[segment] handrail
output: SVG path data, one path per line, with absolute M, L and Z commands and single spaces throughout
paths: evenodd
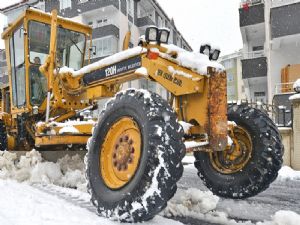
M 284 83 L 276 83 L 275 86 L 275 94 L 285 93 L 294 92 L 293 86 L 294 82 L 288 82 Z
M 258 51 L 244 52 L 243 55 L 243 59 L 252 59 L 260 57 L 264 57 L 265 55 L 264 50 L 260 50 Z

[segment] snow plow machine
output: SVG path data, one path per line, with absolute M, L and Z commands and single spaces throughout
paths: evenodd
M 124 222 L 138 222 L 150 220 L 167 206 L 167 202 L 173 197 L 177 189 L 176 184 L 183 174 L 182 160 L 187 150 L 194 153 L 195 165 L 199 176 L 213 193 L 226 198 L 241 199 L 253 196 L 265 190 L 275 179 L 282 164 L 283 147 L 277 127 L 265 113 L 244 104 L 227 104 L 227 95 L 226 72 L 216 61 L 220 51 L 211 49 L 208 45 L 201 47 L 201 52 L 209 52 L 209 55 L 189 52 L 168 43 L 169 30 L 155 27 L 148 27 L 138 46 L 128 49 L 129 37 L 124 39 L 123 51 L 95 62 L 91 63 L 91 59 L 94 49 L 92 45 L 92 29 L 88 26 L 59 17 L 56 10 L 48 14 L 29 8 L 1 34 L 5 42 L 9 79 L 9 84 L 1 87 L 0 138 L 0 150 L 17 151 L 36 149 L 40 151 L 64 149 L 72 144 L 73 148 L 87 147 L 86 162 L 86 176 L 91 200 L 100 215 Z M 122 84 L 141 78 L 158 83 L 168 91 L 169 95 L 167 100 L 152 92 L 134 89 L 121 90 Z M 96 120 L 84 120 L 79 112 L 96 108 L 98 100 L 110 98 Z

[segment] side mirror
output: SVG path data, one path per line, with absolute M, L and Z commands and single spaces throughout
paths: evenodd
M 92 55 L 96 56 L 97 54 L 97 50 L 96 46 L 93 46 L 89 48 L 89 50 L 91 54 Z

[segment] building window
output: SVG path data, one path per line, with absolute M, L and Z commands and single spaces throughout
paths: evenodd
M 264 46 L 253 46 L 252 50 L 253 48 L 253 51 L 260 51 L 264 50 Z
M 265 92 L 254 92 L 254 97 L 265 97 Z
M 161 16 L 158 16 L 158 27 L 161 27 L 159 28 L 164 27 L 163 20 Z
M 96 48 L 96 55 L 94 56 L 95 58 L 102 57 L 114 54 L 115 53 L 118 51 L 118 39 L 113 36 L 109 36 L 107 37 L 101 38 L 93 40 L 93 46 L 97 47 Z
M 101 19 L 97 21 L 97 27 L 101 27 L 107 25 L 108 25 L 108 19 L 106 18 L 102 19 Z
M 231 73 L 227 73 L 227 81 L 229 82 L 233 82 L 234 80 L 234 75 Z
M 60 3 L 60 10 L 66 9 L 67 8 L 71 8 L 72 4 L 72 1 L 70 0 L 61 0 L 59 1 Z

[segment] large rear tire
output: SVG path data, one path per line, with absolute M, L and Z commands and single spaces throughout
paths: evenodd
M 5 124 L 4 125 L 3 121 L 0 121 L 0 151 L 8 150 L 7 149 L 7 136 Z
M 198 174 L 210 190 L 215 194 L 222 197 L 237 199 L 242 199 L 256 195 L 268 188 L 271 183 L 275 180 L 282 165 L 283 159 L 283 146 L 281 142 L 281 136 L 276 126 L 266 114 L 257 109 L 252 108 L 244 104 L 240 105 L 229 105 L 228 112 L 228 120 L 236 123 L 235 134 L 239 139 L 234 146 L 239 146 L 240 154 L 232 150 L 227 150 L 228 152 L 211 153 L 195 152 L 195 166 L 198 170 Z
M 106 108 L 102 111 L 97 125 L 94 130 L 93 135 L 88 144 L 87 169 L 88 189 L 91 195 L 91 201 L 97 207 L 99 215 L 125 222 L 137 222 L 146 221 L 152 218 L 166 207 L 168 200 L 173 197 L 177 189 L 176 183 L 182 175 L 183 171 L 183 167 L 181 161 L 185 151 L 185 147 L 182 140 L 183 134 L 183 128 L 177 123 L 176 116 L 172 108 L 156 94 L 141 90 L 135 90 L 131 89 L 118 93 L 115 98 L 107 103 Z

